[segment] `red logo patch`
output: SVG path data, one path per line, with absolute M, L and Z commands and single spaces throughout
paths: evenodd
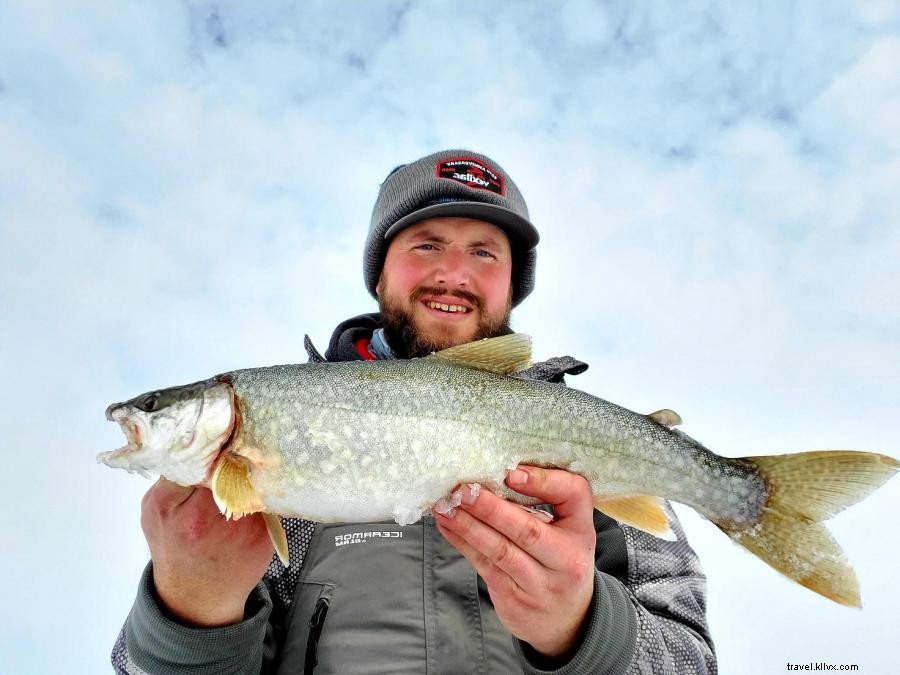
M 453 180 L 473 189 L 487 190 L 503 196 L 506 191 L 502 177 L 495 171 L 478 160 L 467 158 L 455 158 L 439 162 L 436 166 L 436 177 Z

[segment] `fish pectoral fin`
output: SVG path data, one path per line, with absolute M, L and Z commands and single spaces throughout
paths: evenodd
M 221 512 L 228 518 L 236 520 L 246 515 L 263 510 L 264 506 L 250 479 L 250 469 L 245 459 L 230 453 L 225 453 L 219 460 L 212 477 L 211 486 L 214 499 Z
M 682 420 L 678 413 L 670 409 L 662 409 L 646 415 L 646 417 L 666 427 L 670 428 L 682 424 Z
M 531 337 L 525 334 L 516 333 L 459 345 L 437 352 L 426 358 L 439 359 L 458 365 L 486 371 L 501 375 L 507 375 L 513 372 L 526 369 L 531 365 Z
M 277 515 L 268 513 L 263 513 L 268 533 L 278 556 L 281 561 L 286 567 L 289 566 L 289 557 L 288 544 L 286 534 L 281 522 L 281 517 Z
M 633 496 L 598 496 L 594 498 L 594 504 L 597 509 L 619 522 L 641 530 L 667 540 L 674 540 L 674 534 L 671 529 L 660 499 L 652 496 L 635 495 Z

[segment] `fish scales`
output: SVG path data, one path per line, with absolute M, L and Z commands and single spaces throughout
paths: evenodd
M 272 477 L 256 472 L 261 492 L 274 496 L 270 506 L 285 509 L 287 501 L 308 509 L 310 501 L 334 509 L 328 494 L 340 494 L 344 504 L 335 520 L 345 519 L 353 509 L 373 519 L 392 516 L 391 499 L 422 511 L 448 491 L 461 477 L 500 488 L 506 470 L 521 462 L 575 469 L 586 476 L 598 494 L 666 494 L 705 513 L 726 516 L 734 523 L 754 521 L 765 498 L 764 483 L 748 469 L 717 457 L 644 416 L 580 391 L 546 383 L 510 378 L 434 360 L 430 362 L 386 361 L 367 363 L 309 364 L 237 371 L 227 374 L 237 396 L 242 422 L 239 438 L 244 446 L 258 449 L 284 472 Z M 302 489 L 315 476 L 321 486 L 299 501 L 290 486 L 303 475 Z M 728 497 L 736 493 L 746 496 L 740 502 Z M 364 457 L 373 458 L 363 467 L 358 466 Z

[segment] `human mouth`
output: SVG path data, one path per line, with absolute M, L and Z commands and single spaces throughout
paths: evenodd
M 431 309 L 449 313 L 459 313 L 463 314 L 471 312 L 471 309 L 462 305 L 443 303 L 432 301 L 425 301 L 424 304 Z

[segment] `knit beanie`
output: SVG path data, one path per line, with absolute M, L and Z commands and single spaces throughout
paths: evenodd
M 512 305 L 517 305 L 533 290 L 538 232 L 530 222 L 526 204 L 516 185 L 498 164 L 486 156 L 466 150 L 443 150 L 394 169 L 381 185 L 373 211 L 365 248 L 363 265 L 366 287 L 374 298 L 390 239 L 400 231 L 425 219 L 439 217 L 465 217 L 489 222 L 505 232 L 510 241 L 513 259 L 512 274 Z

